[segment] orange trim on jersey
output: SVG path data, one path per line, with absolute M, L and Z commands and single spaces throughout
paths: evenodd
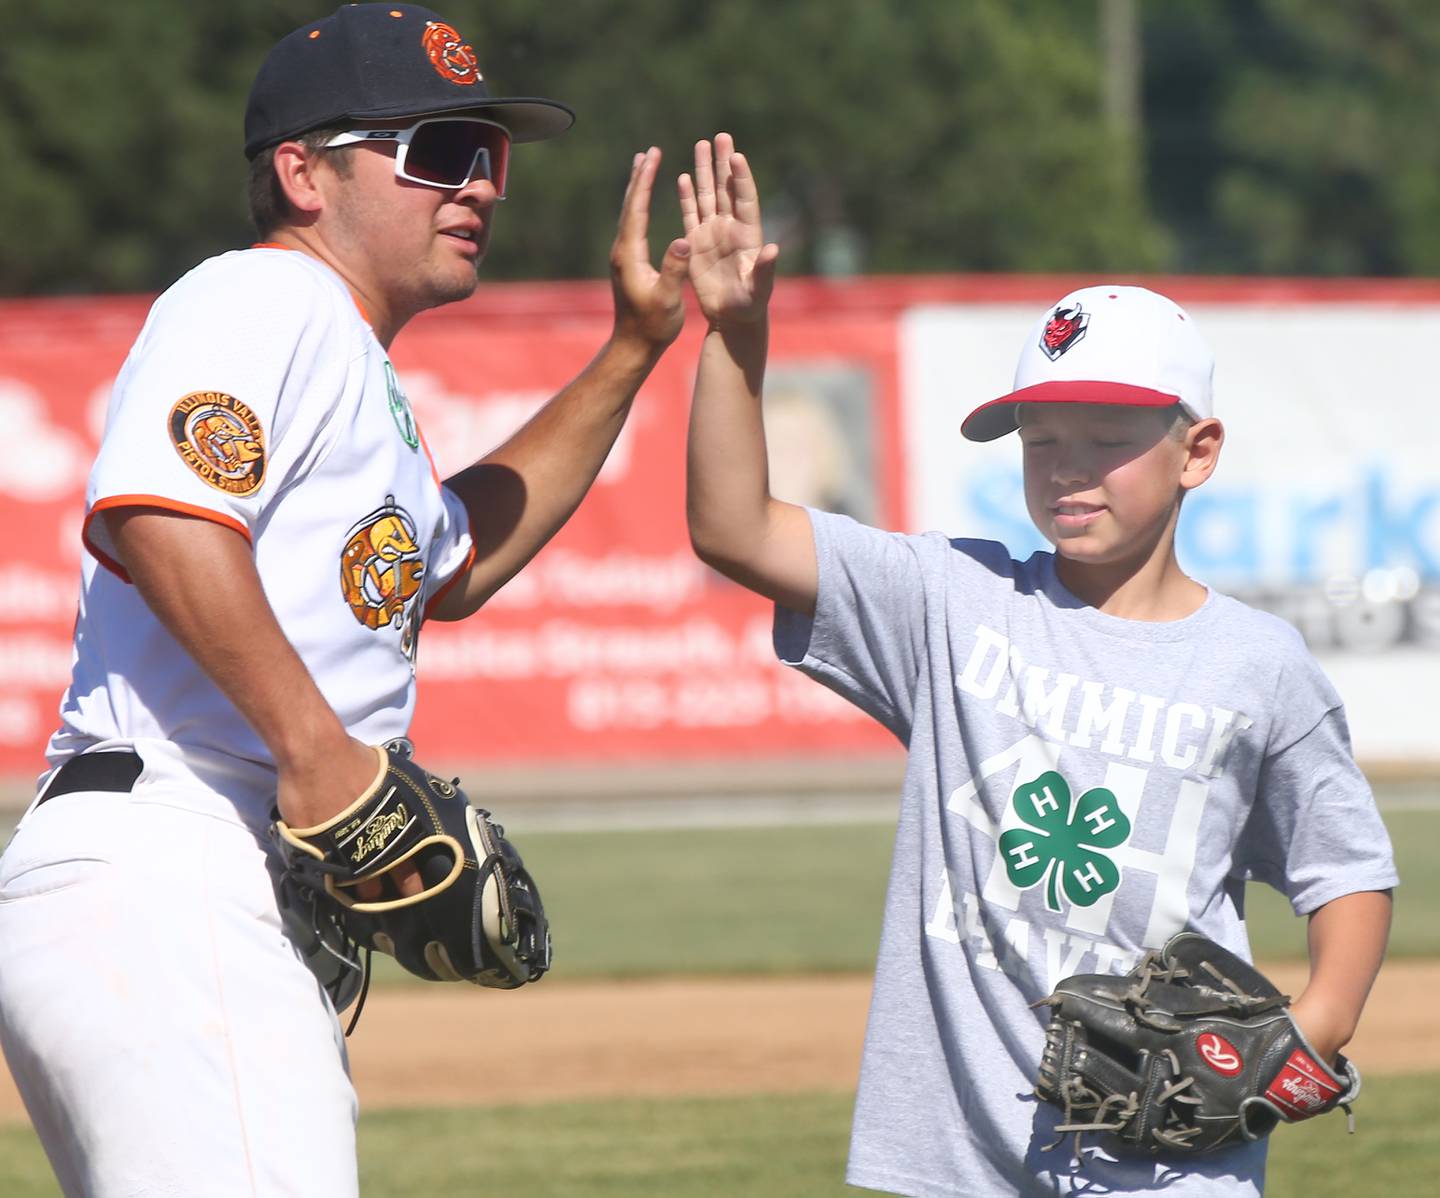
M 207 520 L 238 532 L 253 546 L 253 541 L 249 529 L 238 520 L 210 509 L 155 495 L 129 494 L 108 497 L 97 502 L 86 515 L 81 532 L 82 543 L 97 561 L 127 584 L 133 581 L 121 564 L 95 545 L 90 535 L 91 524 L 101 511 L 124 507 L 144 507 L 160 509 Z
M 133 584 L 129 574 L 120 563 L 98 548 L 91 539 L 89 533 L 91 523 L 94 517 L 94 512 L 86 517 L 82 527 L 81 538 L 85 548 L 98 563 L 126 584 Z
M 276 242 L 259 242 L 251 244 L 250 249 L 273 249 L 291 252 L 300 252 L 294 247 Z M 374 325 L 365 307 L 361 301 L 347 285 L 347 289 L 356 308 L 366 325 Z

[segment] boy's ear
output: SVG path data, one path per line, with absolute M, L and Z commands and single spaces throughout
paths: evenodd
M 1207 481 L 1216 468 L 1224 440 L 1224 427 L 1218 419 L 1210 418 L 1195 422 L 1186 432 L 1184 444 L 1185 448 L 1185 459 L 1180 482 L 1182 489 L 1187 490 L 1195 488 Z

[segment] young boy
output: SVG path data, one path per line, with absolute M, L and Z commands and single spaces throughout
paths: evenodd
M 891 729 L 910 749 L 852 1134 L 849 1183 L 909 1195 L 1135 1193 L 1255 1195 L 1263 1188 L 1264 1142 L 1203 1156 L 1156 1161 L 1053 1149 L 1060 1113 L 1032 1096 L 1047 1015 L 1030 1007 L 1071 973 L 1128 971 L 1142 953 L 1188 927 L 1245 956 L 1244 883 L 1258 878 L 1280 889 L 1309 921 L 1311 979 L 1291 1011 L 1316 1050 L 1330 1060 L 1352 1034 L 1384 951 L 1395 873 L 1386 832 L 1350 752 L 1341 703 L 1291 627 L 1186 577 L 1175 560 L 1174 535 L 1184 496 L 1214 472 L 1225 434 L 1211 407 L 1211 358 L 1192 320 L 1168 299 L 1138 287 L 1086 287 L 1049 308 L 1023 349 L 1014 392 L 969 414 L 962 431 L 980 441 L 1020 430 L 1028 513 L 1055 549 L 1017 563 L 998 543 L 894 534 L 777 501 L 768 492 L 760 396 L 766 350 L 766 310 L 778 248 L 762 241 L 756 183 L 726 134 L 698 146 L 694 177 L 679 180 L 693 285 L 709 325 L 697 375 L 688 454 L 690 536 L 701 559 L 776 603 L 775 642 L 779 656 L 848 698 Z M 1099 787 L 1112 792 L 1129 832 L 1091 837 L 1075 806 L 1051 835 L 1028 835 L 1011 796 L 1047 771 L 1057 771 L 1074 797 Z

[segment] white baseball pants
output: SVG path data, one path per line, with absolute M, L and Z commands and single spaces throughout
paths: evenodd
M 56 796 L 28 813 L 0 861 L 0 1045 L 62 1187 L 68 1198 L 284 1196 L 340 1198 L 358 1193 L 354 1135 L 357 1107 L 342 1035 L 330 1001 L 282 931 L 263 846 L 248 828 L 150 795 L 82 792 Z

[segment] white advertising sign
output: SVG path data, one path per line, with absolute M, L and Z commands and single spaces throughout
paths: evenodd
M 1346 699 L 1358 756 L 1370 760 L 1440 760 L 1440 407 L 1440 362 L 1429 349 L 1440 343 L 1440 305 L 1359 303 L 1231 304 L 1189 306 L 1216 355 L 1215 397 L 1228 436 L 1216 477 L 1186 499 L 1176 544 L 1189 573 L 1229 593 L 1284 615 L 1298 625 Z M 911 527 L 1000 540 L 1019 558 L 1046 546 L 1026 516 L 1016 438 L 976 445 L 961 438 L 959 423 L 974 406 L 1009 392 L 1018 353 L 1041 313 L 1034 305 L 974 304 L 914 308 L 901 319 L 902 414 L 908 470 L 907 508 Z

